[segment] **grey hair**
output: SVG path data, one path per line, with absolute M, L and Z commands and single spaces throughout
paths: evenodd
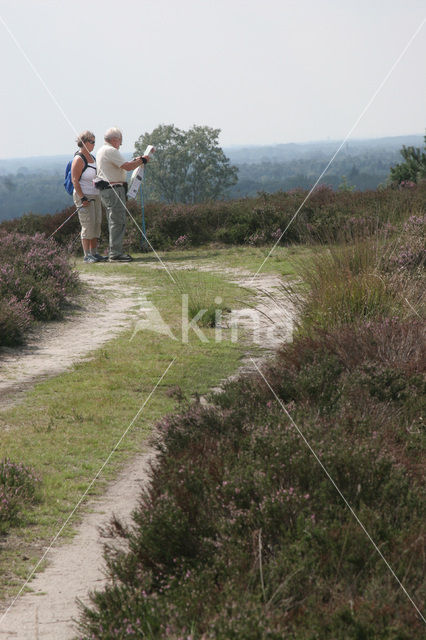
M 122 134 L 121 130 L 116 127 L 112 127 L 105 132 L 104 139 L 107 143 L 108 142 L 113 139 L 122 139 Z
M 77 140 L 76 138 L 77 145 L 79 148 L 83 147 L 84 143 L 88 141 L 88 140 L 95 139 L 96 137 L 94 133 L 88 130 L 86 130 L 78 135 Z

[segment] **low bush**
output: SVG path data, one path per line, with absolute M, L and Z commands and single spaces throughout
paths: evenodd
M 418 216 L 414 215 L 409 217 L 403 226 L 403 232 L 398 238 L 394 249 L 388 259 L 390 269 L 405 269 L 414 270 L 420 267 L 424 267 L 426 259 L 425 238 L 424 232 L 426 220 L 426 216 Z
M 299 190 L 291 192 L 264 193 L 255 198 L 190 205 L 164 205 L 157 203 L 148 203 L 145 208 L 148 239 L 156 249 L 173 248 L 178 238 L 186 237 L 185 244 L 196 246 L 212 242 L 241 245 L 246 244 L 254 245 L 273 244 L 278 241 L 283 231 L 286 230 L 281 242 L 285 244 L 309 242 L 335 242 L 346 238 L 367 237 L 374 231 L 382 229 L 388 232 L 398 229 L 411 212 L 419 216 L 423 215 L 426 185 L 422 184 L 411 190 L 386 189 L 382 191 L 352 192 L 336 192 L 325 186 L 318 187 L 304 204 L 308 192 Z M 140 247 L 140 233 L 130 221 L 128 225 L 127 248 L 134 251 Z M 140 210 L 136 201 L 129 201 L 129 210 L 136 219 L 140 221 Z
M 16 524 L 20 513 L 25 507 L 35 502 L 38 497 L 38 492 L 40 485 L 40 480 L 35 474 L 33 470 L 19 463 L 13 462 L 8 459 L 3 459 L 0 463 L 0 531 L 3 535 L 12 525 Z
M 412 189 L 388 189 L 360 192 L 336 191 L 324 185 L 317 187 L 307 200 L 308 191 L 296 190 L 291 192 L 261 193 L 257 197 L 228 201 L 209 202 L 195 205 L 147 203 L 145 209 L 147 236 L 155 250 L 172 249 L 184 240 L 185 246 L 197 246 L 214 242 L 228 244 L 251 245 L 274 244 L 286 230 L 281 242 L 285 244 L 307 242 L 334 242 L 346 237 L 367 237 L 376 229 L 398 230 L 410 214 L 420 218 L 425 212 L 424 208 L 426 184 L 420 183 Z M 29 214 L 17 219 L 0 223 L 0 229 L 30 234 L 45 233 L 47 237 L 60 226 L 75 208 L 69 207 L 58 214 L 41 216 Z M 78 218 L 76 214 L 55 236 L 55 240 L 74 251 L 80 251 Z M 129 217 L 124 247 L 128 251 L 141 250 L 141 233 Z M 127 202 L 129 212 L 141 228 L 141 207 L 135 199 Z M 102 227 L 102 238 L 107 239 L 108 231 L 104 215 Z
M 78 276 L 71 268 L 66 253 L 52 240 L 48 240 L 38 233 L 34 237 L 16 233 L 0 232 L 0 329 L 0 345 L 9 345 L 21 343 L 31 320 L 48 320 L 61 318 L 68 296 L 78 289 Z
M 153 475 L 151 490 L 144 495 L 131 531 L 116 523 L 113 534 L 127 542 L 129 553 L 110 550 L 107 557 L 114 584 L 92 598 L 92 610 L 87 610 L 82 627 L 84 638 L 123 638 L 131 636 L 153 638 L 207 638 L 356 637 L 356 629 L 362 629 L 366 638 L 379 631 L 383 637 L 421 638 L 422 628 L 411 605 L 388 579 L 387 570 L 323 472 L 271 396 L 259 390 L 258 379 L 247 385 L 230 384 L 222 401 L 223 407 L 214 409 L 193 408 L 183 415 L 163 421 L 159 460 Z M 378 545 L 386 548 L 388 559 L 400 576 L 407 562 L 413 568 L 405 577 L 405 587 L 420 602 L 421 571 L 414 565 L 419 546 L 417 531 L 423 513 L 420 487 L 401 466 L 403 455 L 396 456 L 385 431 L 375 436 L 372 431 L 381 429 L 373 422 L 365 426 L 366 414 L 355 409 L 349 418 L 347 400 L 341 399 L 338 415 L 314 420 L 305 405 L 295 413 L 296 422 Z M 381 402 L 373 392 L 369 403 L 378 409 Z M 344 623 L 349 601 L 353 603 L 349 624 Z M 386 605 L 391 596 L 395 604 L 391 610 Z M 235 393 L 242 402 L 234 409 Z
M 19 345 L 23 343 L 26 332 L 31 324 L 31 313 L 29 309 L 28 299 L 19 300 L 14 296 L 4 296 L 0 301 L 0 345 L 7 346 Z
M 74 205 L 54 214 L 38 214 L 28 213 L 18 218 L 10 220 L 4 221 L 0 224 L 0 230 L 11 233 L 13 232 L 31 236 L 38 234 L 44 234 L 47 238 L 58 229 L 71 215 L 75 209 Z M 80 232 L 80 226 L 77 214 L 70 218 L 68 222 L 55 235 L 55 241 L 62 245 L 68 245 Z

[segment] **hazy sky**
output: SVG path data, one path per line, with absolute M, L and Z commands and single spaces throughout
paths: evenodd
M 423 133 L 426 125 L 425 61 L 426 57 L 426 2 L 420 0 L 130 0 L 0 0 L 1 116 L 0 158 L 73 153 L 76 133 L 87 128 L 95 131 L 99 148 L 106 128 L 118 125 L 124 132 L 123 150 L 131 150 L 138 136 L 164 122 L 186 129 L 196 123 L 221 129 L 220 144 L 267 144 L 344 138 L 419 26 L 424 25 L 351 136 L 355 138 Z M 28 59 L 43 80 L 37 76 Z

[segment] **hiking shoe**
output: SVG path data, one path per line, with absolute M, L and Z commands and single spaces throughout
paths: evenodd
M 92 254 L 88 254 L 84 257 L 83 262 L 86 263 L 94 263 L 98 262 L 98 261 L 95 256 L 90 255 Z
M 106 256 L 102 256 L 101 254 L 97 253 L 91 255 L 97 259 L 98 262 L 103 262 L 108 261 L 108 257 Z
M 120 254 L 120 255 L 113 257 L 109 257 L 109 262 L 129 262 L 133 261 L 133 259 L 130 255 L 126 254 Z

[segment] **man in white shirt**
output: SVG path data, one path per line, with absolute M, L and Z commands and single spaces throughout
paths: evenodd
M 148 162 L 149 158 L 145 156 L 141 156 L 131 161 L 125 161 L 118 148 L 122 145 L 122 132 L 117 128 L 112 128 L 107 130 L 104 137 L 105 143 L 99 150 L 96 157 L 97 165 L 97 179 L 100 186 L 102 202 L 106 208 L 109 231 L 109 262 L 132 262 L 132 256 L 123 253 L 123 243 L 126 225 L 126 173 Z

